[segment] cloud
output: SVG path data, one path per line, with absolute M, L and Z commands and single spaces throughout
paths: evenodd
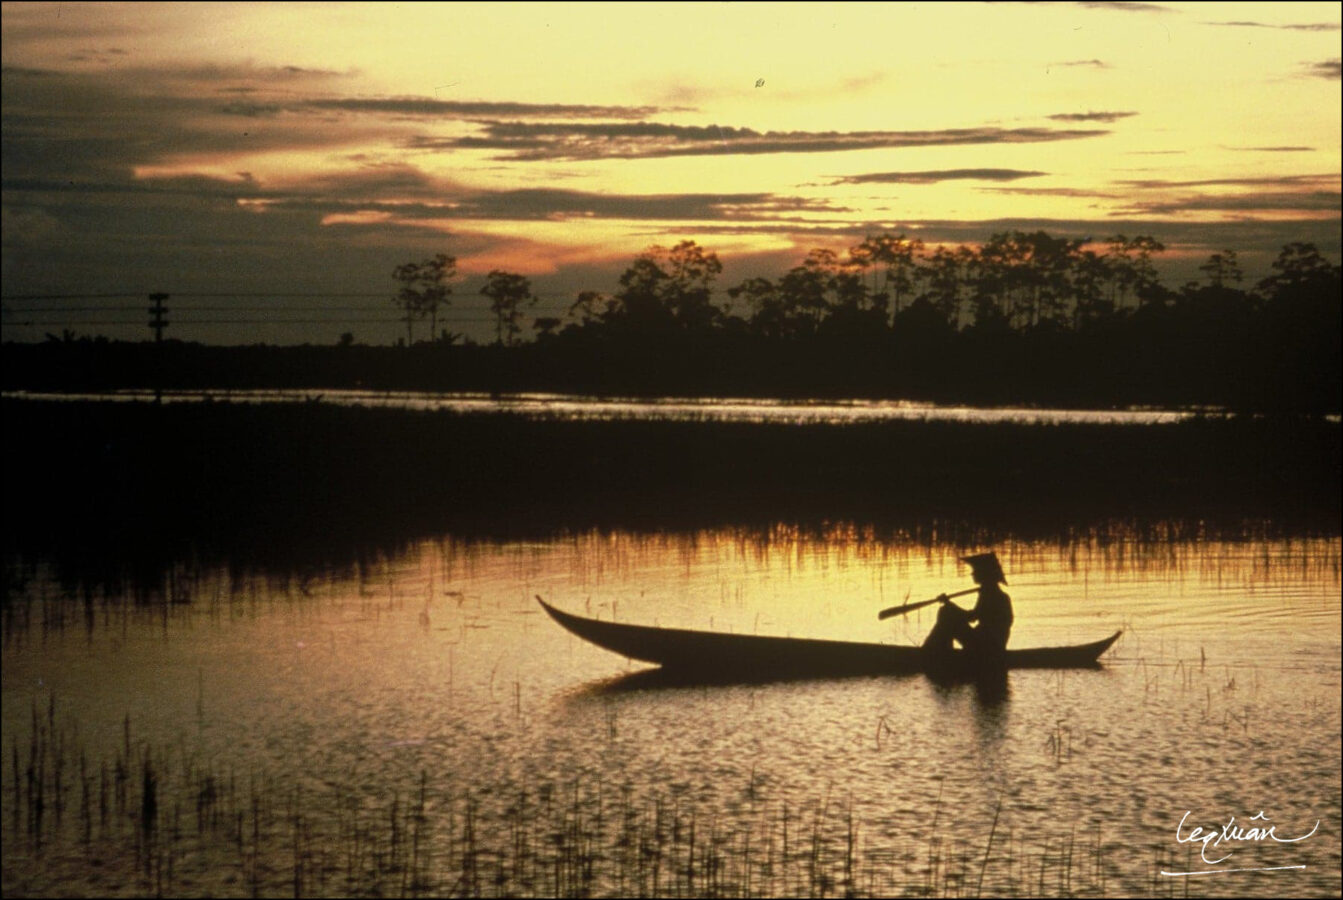
M 1244 255 L 1253 253 L 1272 257 L 1287 244 L 1296 241 L 1312 243 L 1321 248 L 1338 247 L 1343 241 L 1343 222 L 1311 216 L 1294 218 L 1248 219 L 1214 221 L 1153 219 L 1137 217 L 1097 220 L 1022 217 L 974 220 L 915 219 L 895 221 L 870 221 L 806 226 L 709 224 L 679 230 L 687 235 L 745 234 L 767 232 L 791 236 L 799 242 L 832 237 L 861 242 L 867 235 L 883 232 L 903 232 L 928 244 L 979 244 L 995 233 L 1016 230 L 1031 232 L 1042 230 L 1059 237 L 1098 239 L 1118 233 L 1152 235 L 1172 249 L 1176 247 L 1207 252 L 1231 247 Z
M 1178 11 L 1170 7 L 1140 2 L 1120 2 L 1120 0 L 1081 0 L 1075 4 L 1084 8 L 1110 10 L 1129 12 L 1152 12 L 1169 13 Z
M 1204 21 L 1199 24 L 1223 27 L 1243 27 L 1273 29 L 1312 32 L 1327 32 L 1340 30 L 1340 24 L 1336 23 L 1271 24 L 1252 21 Z
M 274 98 L 276 82 L 287 92 L 290 79 L 327 78 L 331 73 L 289 66 L 262 68 L 250 66 L 172 66 L 157 71 L 154 77 L 142 77 L 142 70 L 117 69 L 99 74 L 6 68 L 1 88 L 0 121 L 5 138 L 1 150 L 5 178 L 99 183 L 132 182 L 136 168 L 168 165 L 178 159 L 224 158 L 229 155 L 271 151 L 335 148 L 363 138 L 389 143 L 404 136 L 404 127 L 384 121 L 364 120 L 334 126 L 316 116 L 287 116 Z M 234 93 L 236 75 L 251 79 L 247 94 Z M 219 85 L 231 91 L 221 97 Z
M 1088 9 L 1094 9 L 1127 12 L 1150 13 L 1171 13 L 1179 11 L 1170 7 L 1140 2 L 1121 2 L 1121 0 L 1074 0 L 1073 5 Z M 1026 5 L 1059 6 L 1054 0 L 1021 0 Z
M 611 158 L 652 158 L 681 156 L 835 152 L 864 149 L 1061 141 L 1109 134 L 1107 130 L 985 127 L 923 131 L 799 132 L 763 132 L 727 126 L 686 126 L 656 123 L 537 123 L 484 121 L 482 135 L 448 138 L 419 136 L 406 144 L 410 149 L 435 150 L 479 149 L 503 151 L 496 160 L 585 160 Z
M 1284 188 L 1293 187 L 1327 186 L 1337 184 L 1341 177 L 1335 173 L 1322 173 L 1278 176 L 1253 176 L 1190 180 L 1146 179 L 1120 180 L 1113 183 L 1124 187 L 1146 189 L 1161 189 L 1214 186 L 1268 187 Z
M 1122 194 L 1083 189 L 1063 187 L 1044 188 L 1040 187 L 1012 186 L 1003 187 L 997 186 L 986 186 L 977 189 L 986 192 L 1004 193 L 1027 196 L 1038 196 L 1061 197 L 1080 199 L 1113 199 L 1123 196 Z
M 552 220 L 600 218 L 628 220 L 704 221 L 721 220 L 746 221 L 774 220 L 781 212 L 821 212 L 844 211 L 824 201 L 759 193 L 717 195 L 701 194 L 636 195 L 600 194 L 568 190 L 538 188 L 477 193 L 463 200 L 452 211 L 453 217 L 525 220 Z
M 1077 67 L 1089 67 L 1101 69 L 1110 69 L 1110 65 L 1098 59 L 1081 60 L 1063 61 L 1049 63 L 1048 67 L 1052 68 Z
M 961 169 L 903 172 L 872 173 L 842 177 L 830 183 L 831 185 L 850 184 L 879 183 L 932 184 L 944 181 L 955 180 L 1013 181 L 1017 179 L 1044 176 L 1047 172 L 994 168 L 981 168 L 977 169 Z
M 1061 113 L 1048 116 L 1050 120 L 1069 122 L 1098 122 L 1111 123 L 1126 118 L 1138 115 L 1137 111 L 1094 111 L 1083 113 Z
M 1223 195 L 1194 195 L 1173 200 L 1157 200 L 1135 203 L 1115 215 L 1143 214 L 1148 215 L 1164 215 L 1198 211 L 1245 212 L 1287 211 L 1303 213 L 1339 211 L 1343 204 L 1343 194 L 1337 191 L 1310 191 L 1306 192 L 1266 192 Z
M 1339 58 L 1313 63 L 1303 64 L 1307 75 L 1331 80 L 1339 80 L 1343 75 L 1343 62 Z
M 1313 152 L 1315 148 L 1308 146 L 1263 146 L 1259 147 L 1227 147 L 1226 149 L 1237 151 L 1272 152 Z
M 425 192 L 425 196 L 414 201 L 358 197 L 358 184 L 343 187 L 328 180 L 321 184 L 307 183 L 290 192 L 259 196 L 253 207 L 260 210 L 308 210 L 323 217 L 378 216 L 378 221 L 411 224 L 436 220 L 565 221 L 575 220 L 668 221 L 698 222 L 721 221 L 751 222 L 806 221 L 800 214 L 835 214 L 850 211 L 824 200 L 762 193 L 717 194 L 608 194 L 549 188 L 534 188 L 493 191 L 467 190 L 448 186 Z
M 294 106 L 301 108 L 402 116 L 414 118 L 470 118 L 493 117 L 615 119 L 640 119 L 648 116 L 671 111 L 685 111 L 684 107 L 636 106 L 611 106 L 472 101 L 447 101 L 421 97 L 398 97 L 394 98 L 344 98 L 304 100 Z
M 874 71 L 869 73 L 818 83 L 791 81 L 783 75 L 763 74 L 726 83 L 703 84 L 678 80 L 671 82 L 651 82 L 643 85 L 643 93 L 673 104 L 702 104 L 727 98 L 759 100 L 763 98 L 775 101 L 810 101 L 852 97 L 857 94 L 865 93 L 887 81 L 889 77 L 885 71 Z M 672 108 L 687 109 L 682 106 Z
M 284 111 L 285 107 L 276 103 L 260 103 L 239 101 L 227 104 L 219 108 L 219 112 L 228 115 L 240 116 L 250 118 L 273 117 Z

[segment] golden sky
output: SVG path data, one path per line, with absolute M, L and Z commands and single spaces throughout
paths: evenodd
M 395 264 L 442 251 L 459 258 L 456 310 L 467 318 L 484 272 L 497 267 L 523 272 L 557 311 L 582 287 L 609 291 L 632 256 L 651 244 L 692 238 L 724 259 L 724 287 L 749 274 L 779 274 L 817 245 L 843 249 L 880 230 L 917 234 L 927 242 L 974 243 L 1013 227 L 1071 236 L 1150 233 L 1170 246 L 1169 264 L 1192 266 L 1214 249 L 1236 248 L 1255 277 L 1285 242 L 1305 239 L 1336 259 L 1340 249 L 1340 5 L 1336 3 L 1085 3 L 692 4 L 3 4 L 3 294 L 131 292 L 391 292 Z M 6 339 L 41 337 L 42 326 L 28 330 L 10 310 L 5 315 Z M 223 332 L 179 333 L 183 339 L 231 339 Z

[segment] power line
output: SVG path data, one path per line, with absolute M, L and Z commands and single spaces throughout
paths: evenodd
M 274 311 L 293 312 L 316 311 L 349 312 L 365 312 L 374 311 L 370 306 L 283 306 L 198 306 L 176 305 L 175 309 L 184 312 L 223 312 Z M 139 310 L 141 306 L 90 306 L 48 307 L 44 306 L 12 308 L 14 312 L 86 312 L 90 311 L 105 312 L 122 312 Z
M 171 324 L 175 326 L 254 325 L 313 324 L 338 325 L 365 324 L 404 324 L 404 320 L 346 320 L 312 319 L 256 320 L 220 320 L 184 321 L 175 317 Z M 59 319 L 54 320 L 25 320 L 6 323 L 13 327 L 45 327 L 81 325 L 86 326 L 94 325 L 144 327 L 144 322 L 140 320 Z
M 261 292 L 169 292 L 172 298 L 292 298 L 383 299 L 391 301 L 395 300 L 395 291 L 380 292 L 287 292 L 283 291 Z M 0 296 L 1 302 L 47 300 L 67 300 L 133 298 L 147 297 L 150 291 L 107 293 L 31 294 Z M 533 291 L 532 296 L 539 298 L 573 298 L 583 291 Z M 479 296 L 479 290 L 468 289 L 459 285 L 464 290 L 452 292 L 450 298 L 461 298 Z M 721 293 L 722 289 L 712 288 L 710 293 Z
M 174 305 L 176 312 L 192 313 L 197 312 L 275 312 L 279 313 L 322 312 L 355 312 L 374 313 L 379 310 L 369 306 L 349 306 L 341 307 L 307 306 L 198 306 Z M 116 306 L 28 307 L 9 308 L 2 311 L 14 313 L 99 312 L 107 313 L 137 312 L 144 308 L 140 305 L 130 306 Z M 438 318 L 460 318 L 453 309 L 438 312 Z M 487 318 L 493 320 L 494 316 L 490 314 Z M 476 314 L 467 312 L 468 317 Z

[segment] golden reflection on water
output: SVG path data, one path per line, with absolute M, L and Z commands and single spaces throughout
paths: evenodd
M 964 547 L 839 524 L 817 532 L 787 527 L 653 534 L 590 531 L 538 542 L 425 541 L 402 554 L 336 569 L 255 576 L 183 565 L 162 587 L 137 594 L 64 588 L 39 571 L 6 606 L 3 699 L 3 783 L 5 894 L 152 894 L 171 867 L 162 891 L 203 895 L 301 893 L 461 893 L 474 876 L 508 894 L 706 893 L 715 871 L 724 892 L 958 895 L 974 891 L 957 873 L 985 865 L 984 893 L 1120 895 L 1184 892 L 1152 880 L 1155 861 L 1177 859 L 1173 828 L 1186 808 L 1206 822 L 1265 809 L 1286 825 L 1323 819 L 1321 839 L 1291 850 L 1309 869 L 1302 880 L 1189 884 L 1191 894 L 1337 893 L 1339 832 L 1340 539 L 1154 541 L 1119 527 L 1063 545 L 1022 541 Z M 612 691 L 614 679 L 643 667 L 571 637 L 538 610 L 537 593 L 569 611 L 621 621 L 750 633 L 918 643 L 933 620 L 927 612 L 879 623 L 878 609 L 971 585 L 960 555 L 989 548 L 1000 554 L 1017 613 L 1012 646 L 1078 643 L 1126 629 L 1098 672 L 1013 672 L 1001 698 L 916 677 Z M 34 829 L 24 764 L 37 744 L 68 773 L 130 767 L 128 812 L 83 817 L 70 780 L 64 819 Z M 165 853 L 143 865 L 144 761 L 158 761 L 156 847 Z M 566 832 L 590 842 L 599 879 L 585 887 L 578 869 L 566 869 Z M 721 862 L 686 870 L 690 824 L 699 827 L 696 853 L 713 852 L 710 829 L 723 837 Z M 629 846 L 665 851 L 658 889 Z M 197 831 L 195 815 L 206 794 L 230 815 Z M 464 862 L 474 846 L 508 868 L 477 872 Z M 422 858 L 394 841 L 423 827 Z M 1088 868 L 1064 863 L 1063 846 L 1075 838 Z M 102 866 L 87 864 L 87 846 L 102 847 Z
M 624 622 L 704 630 L 918 644 L 934 618 L 930 608 L 883 623 L 875 618 L 880 609 L 974 586 L 958 557 L 987 547 L 925 545 L 879 538 L 873 531 L 842 523 L 819 533 L 779 525 L 765 532 L 724 530 L 683 535 L 581 534 L 552 544 L 487 547 L 448 543 L 425 551 L 443 560 L 442 581 L 514 581 L 521 571 L 525 584 L 515 585 L 515 602 L 526 607 L 537 592 L 568 611 Z M 1217 640 L 1231 622 L 1255 625 L 1254 635 L 1232 632 L 1233 636 L 1265 638 L 1301 627 L 1337 627 L 1339 616 L 1340 545 L 1338 539 L 1286 539 L 1270 541 L 1151 542 L 1113 535 L 1060 545 L 1040 542 L 1007 542 L 993 547 L 1003 562 L 1016 612 L 1012 646 L 1091 641 L 1123 628 L 1140 633 L 1165 630 Z

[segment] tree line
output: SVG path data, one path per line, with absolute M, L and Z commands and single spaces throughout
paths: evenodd
M 165 339 L 161 345 L 58 337 L 33 345 L 6 343 L 3 371 L 6 389 L 76 390 L 158 386 L 208 389 L 284 387 L 560 392 L 629 395 L 887 398 L 982 404 L 1219 406 L 1238 410 L 1326 413 L 1340 412 L 1340 269 L 1310 244 L 1290 243 L 1279 254 L 1268 277 L 1248 286 L 1234 251 L 1210 254 L 1196 280 L 1173 289 L 1159 279 L 1154 261 L 1165 249 L 1154 237 L 1115 235 L 1100 242 L 1015 231 L 995 234 L 979 246 L 928 246 L 906 235 L 876 234 L 841 253 L 818 248 L 776 278 L 754 277 L 724 288 L 720 258 L 691 240 L 638 253 L 610 292 L 581 291 L 563 314 L 528 318 L 537 298 L 527 277 L 494 269 L 481 289 L 494 319 L 493 341 L 477 344 L 438 328 L 453 295 L 456 260 L 446 253 L 395 268 L 396 304 L 408 329 L 400 347 L 365 346 L 347 332 L 334 346 L 212 346 Z
M 781 341 L 936 326 L 954 331 L 1084 331 L 1113 324 L 1115 320 L 1185 306 L 1220 302 L 1232 316 L 1237 306 L 1259 309 L 1276 302 L 1303 303 L 1307 293 L 1320 293 L 1339 280 L 1339 270 L 1311 244 L 1289 243 L 1272 264 L 1273 274 L 1248 290 L 1234 249 L 1213 253 L 1199 268 L 1205 278 L 1173 290 L 1160 281 L 1153 259 L 1166 249 L 1154 236 L 1114 234 L 1094 250 L 1091 240 L 1054 237 L 1043 231 L 997 233 L 979 247 L 940 245 L 928 251 L 922 239 L 890 234 L 873 235 L 841 254 L 829 249 L 812 249 L 802 262 L 776 279 L 753 277 L 722 291 L 714 285 L 723 268 L 717 255 L 686 239 L 673 247 L 649 246 L 622 274 L 615 292 L 580 291 L 564 317 L 537 317 L 532 324 L 538 340 L 601 330 L 654 337 L 719 330 Z M 442 338 L 434 325 L 439 308 L 449 304 L 457 259 L 442 253 L 429 260 L 398 266 L 393 275 L 401 287 L 394 301 L 407 324 L 407 343 L 414 343 L 414 322 L 429 318 L 431 340 Z M 490 299 L 498 344 L 516 344 L 521 333 L 525 309 L 537 303 L 528 277 L 493 269 L 480 293 Z
M 534 382 L 524 374 L 542 368 L 566 388 L 665 391 L 879 394 L 988 401 L 1216 403 L 1263 408 L 1338 409 L 1341 270 L 1309 243 L 1285 245 L 1267 278 L 1248 286 L 1234 249 L 1212 253 L 1199 268 L 1202 277 L 1173 289 L 1160 279 L 1154 261 L 1167 248 L 1153 236 L 1116 234 L 1101 241 L 1008 230 L 976 246 L 933 246 L 903 234 L 874 234 L 843 252 L 817 248 L 778 278 L 753 277 L 724 289 L 717 284 L 724 267 L 716 254 L 690 240 L 646 249 L 623 271 L 613 292 L 580 291 L 564 316 L 533 319 L 534 340 L 521 343 L 525 310 L 537 302 L 527 277 L 492 270 L 483 289 L 496 323 L 495 347 L 509 352 L 511 363 L 497 367 L 500 378 Z M 447 300 L 455 259 L 440 256 L 421 265 L 397 268 L 402 290 L 396 301 L 409 326 Z M 457 336 L 440 332 L 438 342 L 452 343 Z

